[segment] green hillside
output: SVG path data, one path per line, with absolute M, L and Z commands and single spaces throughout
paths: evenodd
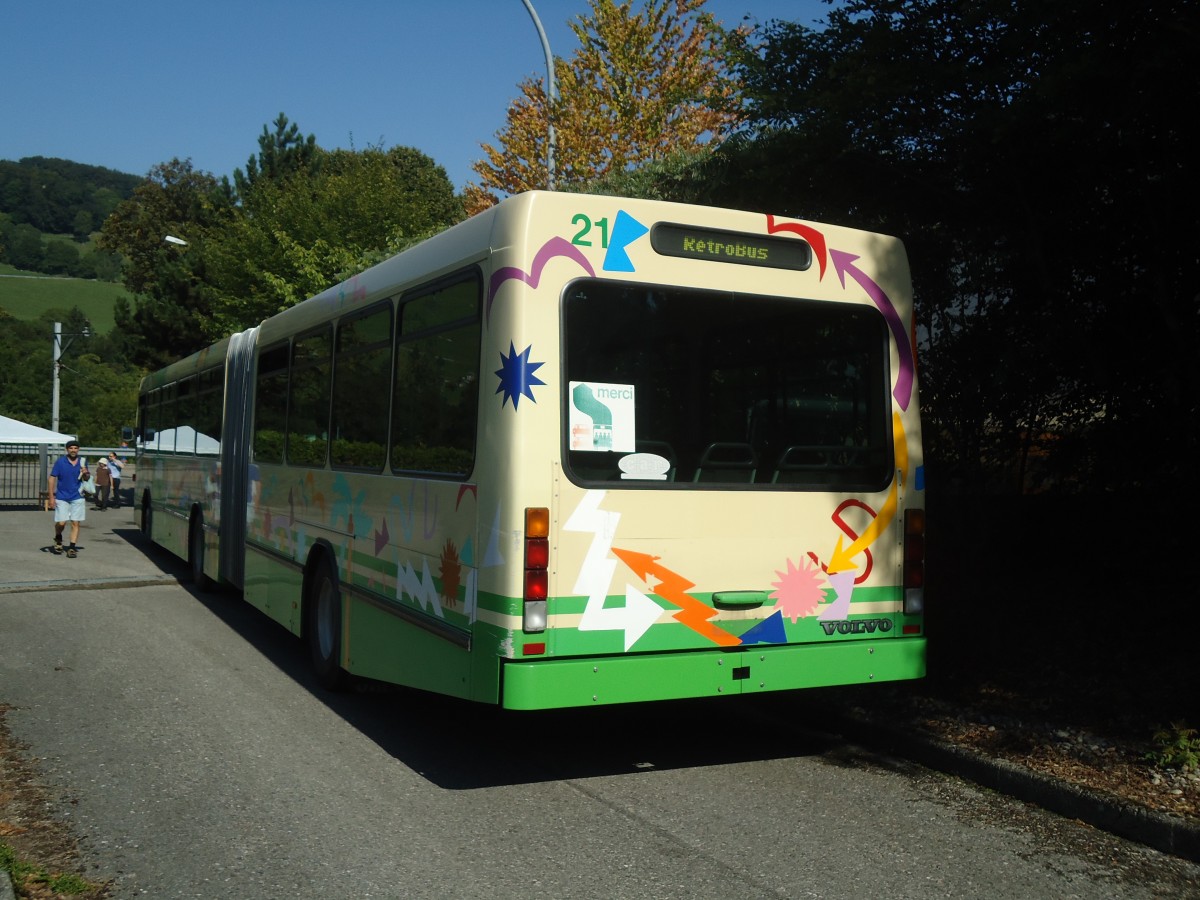
M 77 306 L 88 318 L 97 333 L 107 335 L 114 327 L 114 303 L 117 297 L 133 297 L 120 284 L 64 277 L 55 277 L 20 271 L 6 264 L 0 264 L 0 307 L 18 319 L 32 321 L 48 310 L 57 309 L 64 313 Z

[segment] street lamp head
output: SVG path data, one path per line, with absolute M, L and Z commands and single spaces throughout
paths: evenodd
M 185 246 L 189 243 L 181 238 L 171 235 L 166 235 L 163 241 L 180 246 Z

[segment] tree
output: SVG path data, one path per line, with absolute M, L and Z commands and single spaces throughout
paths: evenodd
M 302 137 L 297 123 L 290 123 L 282 111 L 274 122 L 275 129 L 272 134 L 265 124 L 258 140 L 259 154 L 249 157 L 245 174 L 239 169 L 234 171 L 234 183 L 239 197 L 244 198 L 251 194 L 254 186 L 262 180 L 281 182 L 294 174 L 319 164 L 320 154 L 313 134 Z
M 0 212 L 9 213 L 15 223 L 27 223 L 46 234 L 62 234 L 74 231 L 78 237 L 87 237 L 95 223 L 103 221 L 121 199 L 128 197 L 141 180 L 138 176 L 64 160 L 39 157 L 28 157 L 16 162 L 0 160 Z M 87 212 L 89 221 L 85 223 L 80 214 Z
M 212 319 L 213 292 L 207 276 L 204 243 L 209 235 L 220 232 L 230 221 L 234 211 L 232 193 L 227 181 L 195 169 L 190 160 L 174 159 L 153 168 L 144 183 L 106 219 L 96 244 L 102 250 L 121 255 L 125 261 L 123 279 L 127 288 L 138 296 L 132 308 L 123 300 L 116 305 L 116 327 L 127 337 L 132 360 L 154 369 L 200 348 L 205 342 Z M 165 242 L 167 234 L 186 240 L 185 246 Z
M 248 326 L 293 305 L 416 241 L 461 220 L 463 211 L 444 169 L 421 152 L 404 146 L 385 150 L 317 152 L 317 164 L 302 166 L 281 179 L 259 178 L 248 187 L 237 215 L 219 234 L 212 234 L 206 246 L 208 271 L 216 296 L 208 333 L 221 335 Z
M 120 351 L 119 342 L 110 337 L 93 334 L 87 337 L 75 337 L 62 361 L 60 426 L 63 431 L 77 434 L 84 444 L 107 444 L 118 440 L 121 426 L 134 422 L 138 386 L 142 371 L 126 362 Z M 0 414 L 45 427 L 51 426 L 53 339 L 53 323 L 60 322 L 65 333 L 80 333 L 88 323 L 79 308 L 47 310 L 36 321 L 20 321 L 0 308 Z
M 1086 440 L 1086 451 L 1062 458 L 1059 483 L 1129 488 L 1174 483 L 1197 452 L 1197 373 L 1190 360 L 1197 338 L 1197 255 L 1182 236 L 1199 232 L 1200 184 L 1190 174 L 1190 144 L 1177 110 L 1177 97 L 1200 94 L 1190 59 L 1200 16 L 1194 4 L 1026 3 L 1009 0 L 846 0 L 820 33 L 791 23 L 774 23 L 761 46 L 738 64 L 750 106 L 745 140 L 726 148 L 733 162 L 722 190 L 741 205 L 792 216 L 826 219 L 903 235 L 908 246 L 926 345 L 922 366 L 932 434 L 960 442 L 941 459 L 1013 454 L 1043 430 Z
M 591 12 L 570 25 L 581 45 L 570 61 L 554 60 L 559 97 L 552 110 L 556 140 L 555 158 L 557 186 L 575 190 L 605 175 L 661 160 L 677 150 L 697 151 L 728 133 L 738 120 L 738 84 L 725 67 L 725 52 L 731 37 L 703 9 L 706 0 L 646 0 L 640 13 L 632 13 L 632 0 L 588 0 Z M 527 79 L 518 86 L 520 97 L 512 103 L 496 144 L 481 144 L 487 158 L 472 165 L 482 183 L 468 185 L 465 194 L 469 213 L 496 203 L 496 192 L 512 194 L 546 185 L 547 101 L 542 81 Z
M 78 275 L 80 255 L 74 243 L 70 243 L 60 239 L 53 239 L 46 242 L 42 264 L 42 271 L 52 274 L 65 275 Z
M 29 271 L 39 271 L 45 258 L 42 234 L 31 225 L 24 223 L 5 228 L 6 260 L 17 268 Z

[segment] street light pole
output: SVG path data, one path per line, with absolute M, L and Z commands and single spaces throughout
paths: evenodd
M 553 121 L 553 114 L 554 104 L 557 99 L 557 92 L 554 74 L 553 59 L 548 40 L 542 25 L 531 0 L 522 0 L 534 23 L 542 45 L 546 61 L 547 71 L 547 115 L 548 129 L 547 162 L 548 175 L 547 184 L 549 190 L 555 190 L 555 131 Z

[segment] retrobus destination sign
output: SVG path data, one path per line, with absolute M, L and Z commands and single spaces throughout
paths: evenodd
M 651 245 L 656 252 L 663 255 L 747 265 L 806 271 L 812 264 L 812 251 L 808 243 L 796 238 L 776 237 L 667 223 L 656 223 L 651 230 Z

